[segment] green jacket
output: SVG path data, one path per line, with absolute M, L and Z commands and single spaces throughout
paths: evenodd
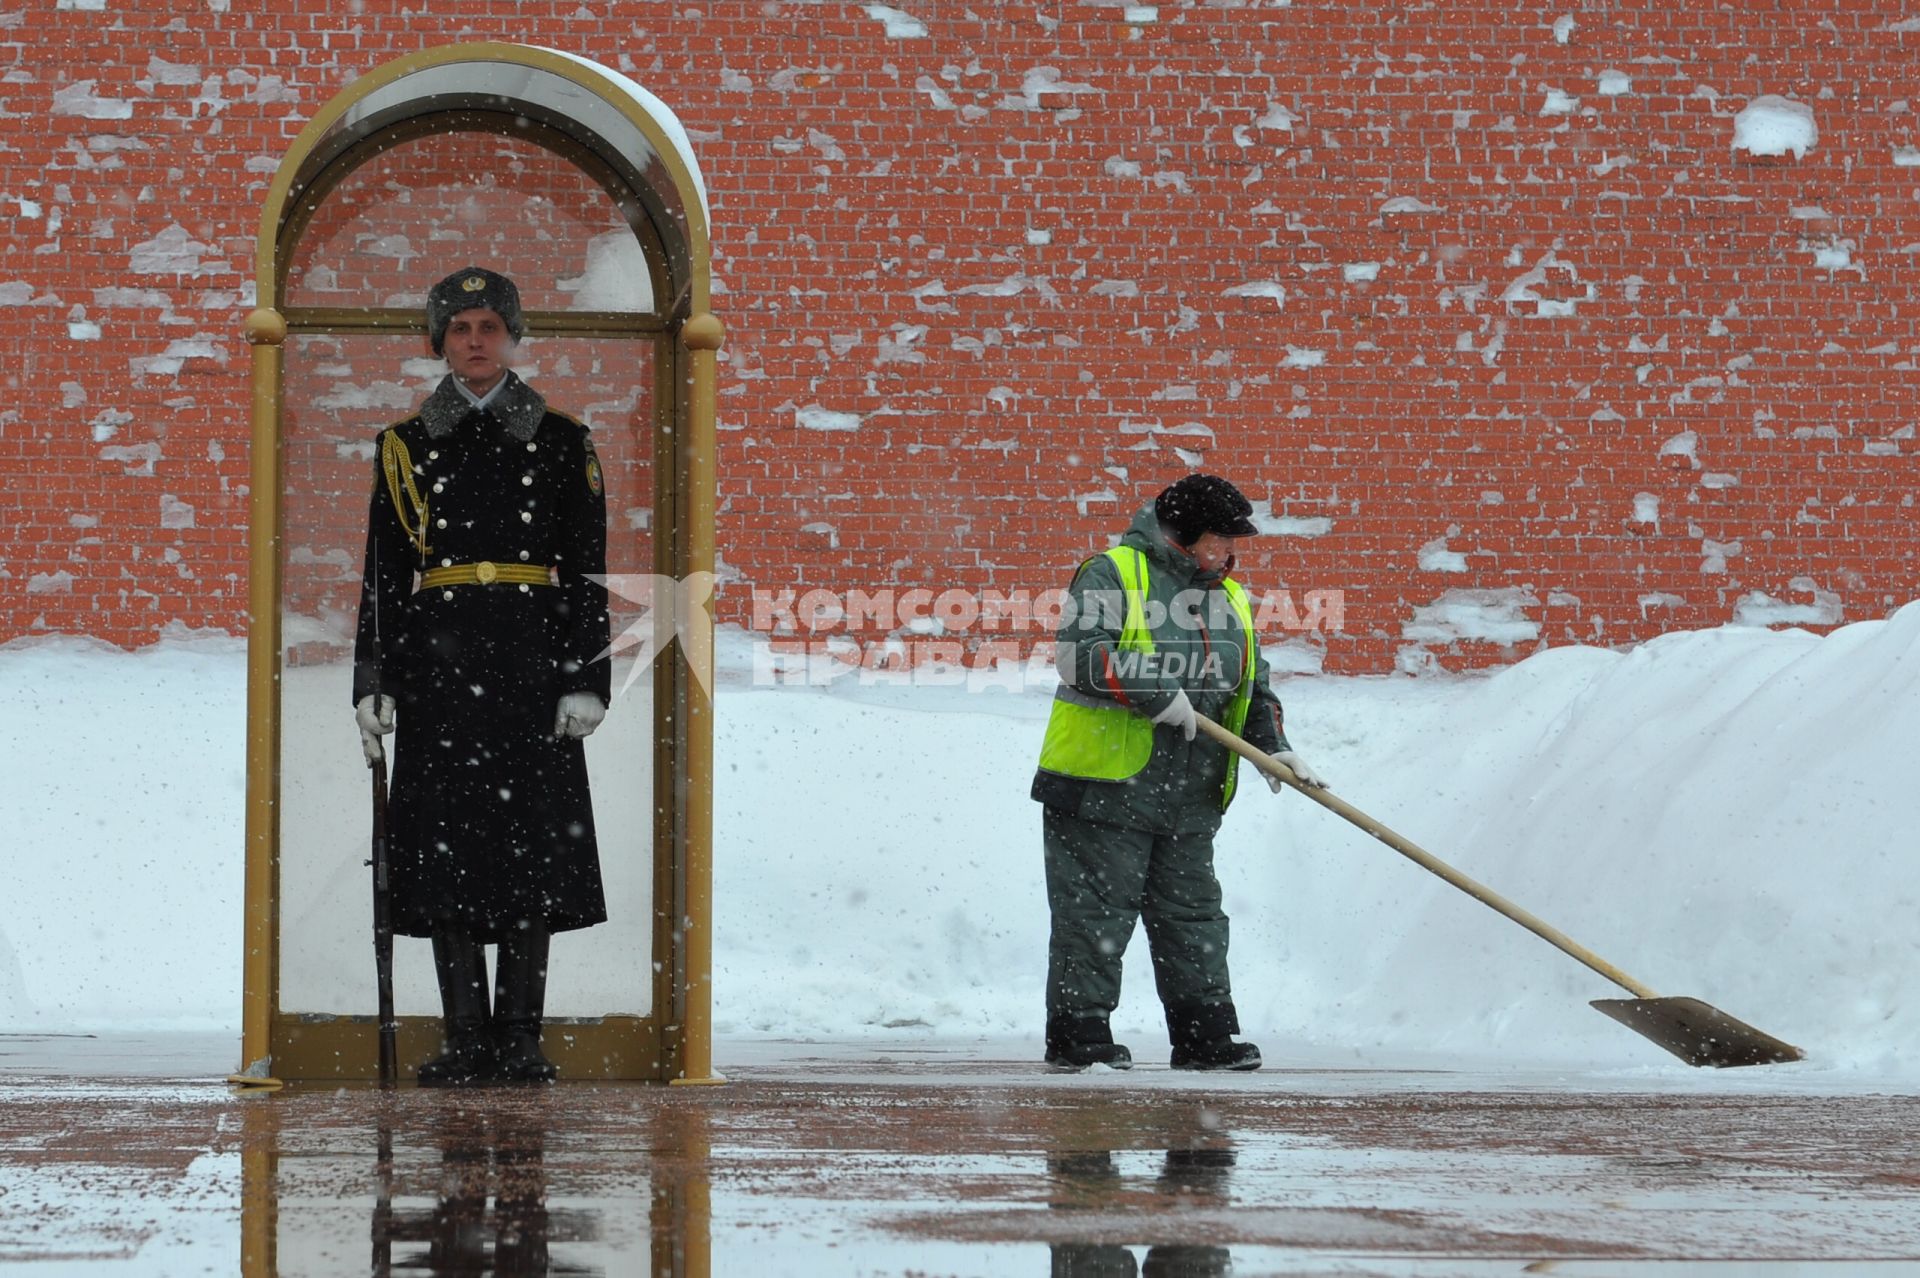
M 1114 660 L 1121 635 L 1124 597 L 1117 569 L 1104 554 L 1083 562 L 1070 587 L 1071 598 L 1056 636 L 1056 664 L 1062 680 L 1083 694 L 1110 699 L 1152 715 L 1164 709 L 1183 688 L 1198 712 L 1218 721 L 1224 717 L 1245 666 L 1244 636 L 1216 576 L 1202 576 L 1191 556 L 1167 540 L 1149 503 L 1139 511 L 1119 543 L 1143 551 L 1148 563 L 1147 611 L 1157 657 L 1183 653 L 1184 660 L 1132 663 Z M 1155 725 L 1152 758 L 1140 772 L 1123 781 L 1101 781 L 1037 771 L 1031 797 L 1049 807 L 1091 821 L 1170 833 L 1208 832 L 1218 827 L 1229 752 L 1201 734 L 1189 743 L 1175 727 Z M 1252 699 L 1243 737 L 1269 754 L 1287 749 L 1280 703 L 1270 687 L 1267 662 L 1256 654 Z M 1242 769 L 1241 786 L 1255 780 L 1250 769 Z

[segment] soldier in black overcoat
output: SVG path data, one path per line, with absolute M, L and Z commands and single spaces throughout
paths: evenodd
M 602 721 L 610 696 L 604 481 L 586 426 L 546 402 L 508 367 L 523 328 L 517 288 L 496 272 L 472 266 L 453 273 L 430 290 L 427 313 L 430 343 L 451 369 L 416 413 L 379 434 L 359 614 L 353 694 L 364 749 L 377 761 L 385 733 L 397 732 L 388 826 L 393 925 L 397 934 L 431 938 L 445 1021 L 444 1051 L 419 1069 L 421 1085 L 550 1081 L 556 1072 L 539 1048 L 550 935 L 605 922 L 606 912 L 583 741 Z M 498 946 L 491 1007 L 482 946 Z

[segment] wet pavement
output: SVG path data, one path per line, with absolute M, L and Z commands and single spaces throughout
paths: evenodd
M 1911 1088 L 1787 1069 L 1715 1074 L 1664 1069 L 1622 1074 L 1293 1067 L 1229 1077 L 1169 1073 L 1163 1066 L 1065 1077 L 1038 1071 L 1030 1043 L 938 1041 L 907 1049 L 867 1043 L 724 1042 L 717 1054 L 732 1083 L 711 1089 L 589 1084 L 464 1092 L 305 1087 L 241 1096 L 218 1082 L 234 1051 L 227 1037 L 0 1038 L 0 1264 L 34 1274 L 506 1274 L 1187 1276 L 1285 1274 L 1920 1274 L 1920 1154 L 1909 1139 L 1920 1105 Z

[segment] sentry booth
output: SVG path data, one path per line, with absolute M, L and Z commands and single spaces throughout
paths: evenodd
M 709 310 L 709 227 L 704 187 L 685 132 L 668 108 L 624 75 L 571 54 L 517 44 L 473 43 L 430 49 L 381 66 L 326 103 L 282 159 L 267 195 L 257 250 L 257 306 L 246 320 L 253 380 L 243 1056 L 237 1084 L 375 1077 L 377 1033 L 369 874 L 370 783 L 351 718 L 352 648 L 376 433 L 412 413 L 446 369 L 425 344 L 424 297 L 433 281 L 466 264 L 490 265 L 520 285 L 528 330 L 516 368 L 551 403 L 588 423 L 606 475 L 614 636 L 644 631 L 663 614 L 626 581 L 712 579 L 715 379 L 723 327 Z M 616 652 L 613 707 L 587 745 L 610 923 L 556 938 L 544 1046 L 565 1077 L 710 1082 L 711 703 L 705 679 L 712 618 L 698 595 L 649 669 Z M 395 979 L 402 1078 L 437 1049 L 439 1006 L 427 941 L 396 938 Z

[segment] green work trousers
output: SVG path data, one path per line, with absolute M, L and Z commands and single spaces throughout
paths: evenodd
M 1172 1024 L 1177 1010 L 1232 1004 L 1227 962 L 1229 925 L 1213 866 L 1213 833 L 1161 833 L 1093 822 L 1043 806 L 1044 853 L 1051 922 L 1046 1002 L 1048 1018 L 1107 1017 L 1119 1002 L 1123 957 L 1137 921 L 1143 918 L 1159 996 Z

